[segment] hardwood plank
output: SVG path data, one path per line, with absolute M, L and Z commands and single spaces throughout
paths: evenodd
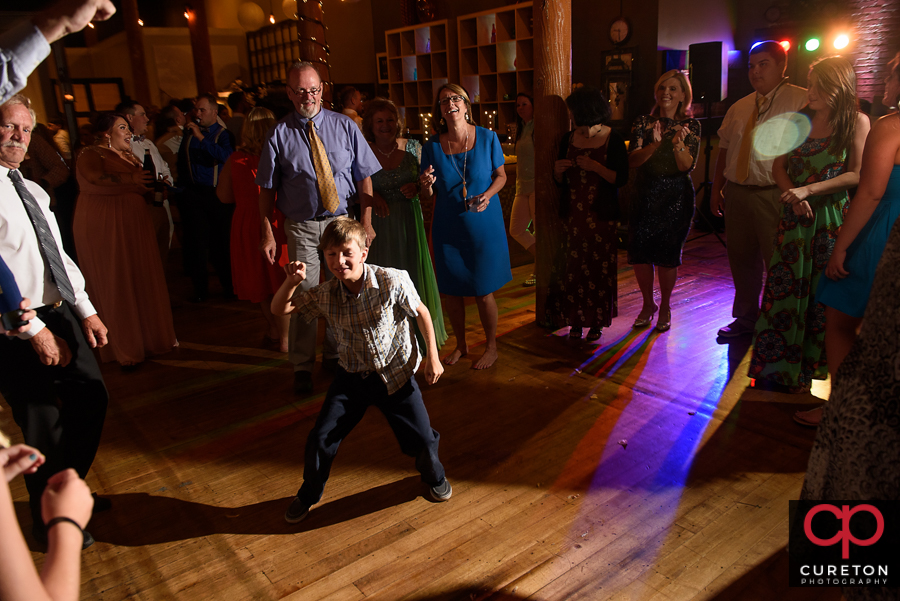
M 619 316 L 597 344 L 571 343 L 566 332 L 539 329 L 534 323 L 534 290 L 520 286 L 531 265 L 515 269 L 513 282 L 496 293 L 500 314 L 499 361 L 491 370 L 472 371 L 470 358 L 448 369 L 437 385 L 422 387 L 432 424 L 441 434 L 441 458 L 455 491 L 449 503 L 429 503 L 411 458 L 402 455 L 384 419 L 373 409 L 343 443 L 323 498 L 303 523 L 289 527 L 281 517 L 302 479 L 303 443 L 320 407 L 331 376 L 315 368 L 315 394 L 304 399 L 292 395 L 291 368 L 284 355 L 258 348 L 263 319 L 250 303 L 180 304 L 173 309 L 181 348 L 147 362 L 134 375 L 103 365 L 112 399 L 102 445 L 88 483 L 114 501 L 113 511 L 95 516 L 89 527 L 98 542 L 83 554 L 82 599 L 296 599 L 413 599 L 635 599 L 639 600 L 813 598 L 788 588 L 783 547 L 787 540 L 787 503 L 799 490 L 814 432 L 795 427 L 790 414 L 827 394 L 828 382 L 814 383 L 814 395 L 784 395 L 747 388 L 748 341 L 717 344 L 714 331 L 729 321 L 731 282 L 724 251 L 713 237 L 689 242 L 673 298 L 673 329 L 666 333 L 630 328 L 642 302 L 631 268 L 619 259 Z M 467 335 L 477 357 L 483 337 L 474 302 L 467 304 Z M 17 514 L 29 529 L 24 485 L 12 482 Z M 190 285 L 184 280 L 171 278 L 173 296 Z

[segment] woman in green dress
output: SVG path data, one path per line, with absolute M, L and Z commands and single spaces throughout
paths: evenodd
M 751 378 L 766 380 L 794 393 L 809 391 L 812 379 L 825 379 L 828 372 L 824 341 L 825 325 L 825 307 L 816 300 L 815 294 L 819 280 L 827 264 L 849 203 L 848 190 L 858 184 L 862 152 L 869 129 L 868 118 L 858 111 L 855 74 L 851 62 L 839 57 L 829 57 L 813 63 L 808 76 L 808 108 L 803 111 L 810 119 L 811 130 L 806 140 L 789 154 L 778 158 L 773 165 L 773 175 L 782 192 L 781 200 L 785 209 L 777 230 L 775 252 L 769 265 L 760 316 L 755 327 L 754 346 L 749 372 Z
M 400 269 L 408 272 L 422 301 L 428 309 L 432 317 L 437 345 L 441 346 L 448 337 L 444 323 L 440 298 L 425 232 L 417 184 L 422 147 L 418 140 L 399 138 L 400 126 L 399 112 L 391 101 L 383 98 L 375 98 L 366 105 L 363 121 L 363 131 L 383 169 L 371 177 L 374 193 L 372 224 L 377 236 L 370 246 L 367 263 Z M 416 328 L 417 338 L 423 349 L 424 340 Z

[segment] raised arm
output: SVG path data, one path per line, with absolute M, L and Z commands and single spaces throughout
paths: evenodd
M 306 278 L 306 265 L 299 261 L 293 261 L 284 266 L 287 277 L 273 297 L 270 308 L 274 316 L 287 315 L 295 312 L 295 307 L 291 300 L 297 288 Z

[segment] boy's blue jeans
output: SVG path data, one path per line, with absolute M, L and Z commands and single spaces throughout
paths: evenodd
M 371 371 L 367 378 L 359 373 L 350 373 L 339 367 L 314 426 L 307 439 L 305 451 L 304 481 L 297 494 L 300 500 L 312 505 L 320 500 L 340 443 L 361 420 L 369 406 L 374 405 L 384 414 L 399 443 L 403 453 L 416 458 L 416 466 L 424 482 L 431 486 L 442 483 L 445 473 L 438 457 L 439 433 L 433 430 L 417 383 L 414 377 L 395 393 L 389 395 L 385 384 L 377 374 Z

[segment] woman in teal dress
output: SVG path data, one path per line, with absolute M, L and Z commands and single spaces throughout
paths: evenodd
M 782 192 L 781 200 L 786 206 L 777 230 L 775 254 L 769 264 L 761 311 L 755 330 L 754 346 L 749 372 L 750 377 L 769 381 L 795 392 L 809 391 L 811 379 L 825 379 L 828 372 L 825 344 L 825 308 L 816 295 L 817 286 L 829 258 L 849 203 L 847 190 L 858 184 L 863 144 L 869 129 L 868 119 L 858 111 L 855 74 L 851 62 L 839 57 L 830 57 L 814 63 L 810 70 L 808 81 L 809 107 L 803 111 L 810 119 L 811 129 L 808 138 L 789 154 L 778 158 L 773 165 L 773 175 Z
M 423 149 L 419 184 L 425 201 L 433 199 L 435 204 L 432 231 L 437 281 L 457 344 L 456 349 L 443 360 L 448 365 L 455 364 L 468 353 L 465 324 L 465 297 L 474 297 L 486 338 L 484 354 L 472 364 L 475 369 L 488 369 L 497 359 L 496 335 L 498 312 L 493 293 L 512 279 L 505 227 L 498 193 L 506 182 L 502 149 L 495 132 L 471 124 L 471 106 L 466 90 L 455 84 L 445 84 L 438 91 L 433 114 L 441 116 L 437 128 L 440 133 L 428 140 Z
M 383 169 L 372 177 L 374 197 L 372 224 L 377 236 L 370 246 L 367 263 L 400 269 L 408 272 L 422 301 L 431 313 L 438 348 L 444 344 L 448 336 L 445 328 L 440 297 L 425 233 L 423 217 L 416 184 L 421 156 L 421 145 L 417 140 L 400 138 L 400 122 L 398 110 L 391 100 L 376 98 L 367 104 L 362 129 Z M 426 349 L 424 339 L 416 326 L 416 335 L 421 347 Z

